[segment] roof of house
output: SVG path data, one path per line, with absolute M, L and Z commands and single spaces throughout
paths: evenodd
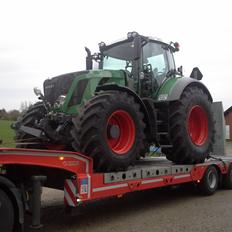
M 224 115 L 228 114 L 231 110 L 232 112 L 232 106 L 228 108 L 228 109 L 224 111 Z

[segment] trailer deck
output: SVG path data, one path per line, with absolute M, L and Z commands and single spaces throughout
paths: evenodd
M 180 165 L 174 164 L 163 157 L 144 158 L 137 162 L 133 167 L 129 167 L 127 171 L 100 173 L 95 173 L 93 169 L 93 162 L 91 158 L 75 152 L 23 149 L 0 148 L 0 189 L 6 193 L 17 211 L 18 216 L 17 220 L 19 224 L 23 225 L 24 221 L 24 212 L 29 210 L 33 212 L 32 224 L 35 228 L 40 225 L 40 209 L 41 185 L 56 189 L 62 189 L 64 192 L 64 203 L 65 207 L 76 207 L 83 202 L 115 196 L 121 196 L 127 193 L 149 189 L 181 184 L 191 182 L 201 187 L 202 191 L 207 195 L 213 194 L 220 183 L 224 183 L 225 187 L 232 188 L 232 157 L 215 157 L 210 159 L 203 163 L 194 165 Z

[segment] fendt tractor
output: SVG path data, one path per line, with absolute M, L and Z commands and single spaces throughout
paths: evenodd
M 99 45 L 99 53 L 91 54 L 89 49 L 85 48 L 87 53 L 86 62 L 86 70 L 62 75 L 44 81 L 44 95 L 37 87 L 33 90 L 40 100 L 31 107 L 13 126 L 16 132 L 17 147 L 28 148 L 77 151 L 93 158 L 95 171 L 116 171 L 125 170 L 137 160 L 146 155 L 151 145 L 161 148 L 162 152 L 170 160 L 178 164 L 194 164 L 203 162 L 211 152 L 215 133 L 212 106 L 212 98 L 208 89 L 200 81 L 203 75 L 198 68 L 194 68 L 189 78 L 182 75 L 182 67 L 176 69 L 173 54 L 179 50 L 179 43 L 165 43 L 155 38 L 143 36 L 135 32 L 129 32 L 126 39 L 107 45 L 103 41 Z M 98 69 L 93 69 L 93 63 L 98 64 Z

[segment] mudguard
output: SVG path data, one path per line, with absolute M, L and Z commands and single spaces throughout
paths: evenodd
M 195 79 L 187 77 L 181 78 L 183 77 L 179 77 L 177 78 L 172 78 L 168 79 L 158 91 L 155 98 L 156 98 L 156 100 L 160 102 L 165 101 L 174 101 L 180 99 L 181 95 L 186 87 L 190 86 L 197 86 L 202 89 L 208 95 L 211 102 L 213 101 L 212 97 L 209 91 L 205 85 L 201 82 Z
M 4 189 L 2 190 L 7 190 L 7 191 L 12 198 L 14 198 L 14 202 L 12 203 L 16 204 L 15 206 L 17 207 L 18 221 L 20 225 L 23 225 L 24 221 L 24 211 L 23 204 L 20 193 L 17 188 L 14 184 L 13 182 L 12 182 L 8 179 L 3 176 L 0 176 L 0 188 Z

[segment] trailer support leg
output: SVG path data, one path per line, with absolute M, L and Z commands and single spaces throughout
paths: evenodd
M 32 202 L 31 201 L 32 209 L 32 223 L 31 228 L 35 229 L 39 229 L 39 228 L 43 227 L 43 226 L 40 221 L 41 217 L 41 202 L 42 186 L 42 182 L 46 181 L 47 177 L 45 176 L 32 176 L 33 185 Z

